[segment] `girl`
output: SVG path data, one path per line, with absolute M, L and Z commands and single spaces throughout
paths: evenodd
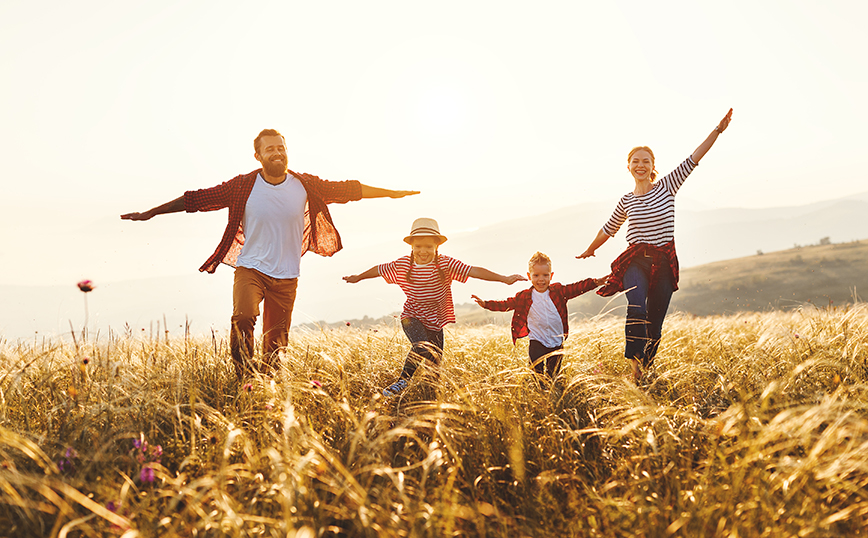
M 455 321 L 450 281 L 466 282 L 469 277 L 490 281 L 501 282 L 510 285 L 525 278 L 518 274 L 504 276 L 480 267 L 473 267 L 447 256 L 439 255 L 438 247 L 448 239 L 440 234 L 438 223 L 431 218 L 419 218 L 414 221 L 410 233 L 403 241 L 412 247 L 411 254 L 389 263 L 376 266 L 360 274 L 342 277 L 347 283 L 356 283 L 362 280 L 382 276 L 387 283 L 399 285 L 407 297 L 401 316 L 402 327 L 412 346 L 398 380 L 383 391 L 384 396 L 391 397 L 399 395 L 408 385 L 408 381 L 416 371 L 421 357 L 437 365 L 443 350 L 443 326 Z
M 602 296 L 610 296 L 625 289 L 628 302 L 626 326 L 626 342 L 625 355 L 631 362 L 634 380 L 638 383 L 642 379 L 643 371 L 651 366 L 660 342 L 663 322 L 673 292 L 678 289 L 678 264 L 674 243 L 675 195 L 686 179 L 731 121 L 732 108 L 702 143 L 680 166 L 657 182 L 653 152 L 647 147 L 635 147 L 628 155 L 628 168 L 635 181 L 634 190 L 621 198 L 614 212 L 584 253 L 576 258 L 589 258 L 610 237 L 615 235 L 625 220 L 629 220 L 627 239 L 629 246 L 612 264 L 612 273 L 607 284 L 596 292 Z

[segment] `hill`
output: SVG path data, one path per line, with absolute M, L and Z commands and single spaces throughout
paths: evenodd
M 682 273 L 681 290 L 674 295 L 672 305 L 674 309 L 698 315 L 724 314 L 739 311 L 762 311 L 772 309 L 787 309 L 810 303 L 820 306 L 841 305 L 859 300 L 859 290 L 868 290 L 868 240 L 847 243 L 800 247 L 778 252 L 763 254 L 689 268 Z

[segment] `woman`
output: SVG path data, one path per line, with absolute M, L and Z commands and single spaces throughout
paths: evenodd
M 614 212 L 584 253 L 576 257 L 581 259 L 593 256 L 596 250 L 619 230 L 625 220 L 629 220 L 627 239 L 629 246 L 612 264 L 612 273 L 607 284 L 596 292 L 602 296 L 610 296 L 625 289 L 628 301 L 625 356 L 631 360 L 634 380 L 638 383 L 653 361 L 660 341 L 663 321 L 673 292 L 678 289 L 678 264 L 674 243 L 675 195 L 682 184 L 730 123 L 732 114 L 732 108 L 696 150 L 672 172 L 658 181 L 653 152 L 647 147 L 635 147 L 628 155 L 628 168 L 635 181 L 634 190 L 621 198 Z

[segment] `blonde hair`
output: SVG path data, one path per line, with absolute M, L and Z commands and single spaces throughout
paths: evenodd
M 552 262 L 550 258 L 545 254 L 538 251 L 528 260 L 528 268 L 529 272 L 532 272 L 535 265 L 547 265 L 551 271 L 552 267 Z
M 656 179 L 657 175 L 655 164 L 655 157 L 653 151 L 649 147 L 645 146 L 637 146 L 632 149 L 628 154 L 628 164 L 629 164 L 634 154 L 638 151 L 645 151 L 651 156 L 652 166 L 652 172 L 650 176 L 652 182 Z

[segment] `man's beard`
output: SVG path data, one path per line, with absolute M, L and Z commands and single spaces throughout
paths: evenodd
M 263 168 L 266 173 L 271 176 L 276 176 L 285 175 L 287 170 L 287 160 L 271 160 L 263 163 Z

